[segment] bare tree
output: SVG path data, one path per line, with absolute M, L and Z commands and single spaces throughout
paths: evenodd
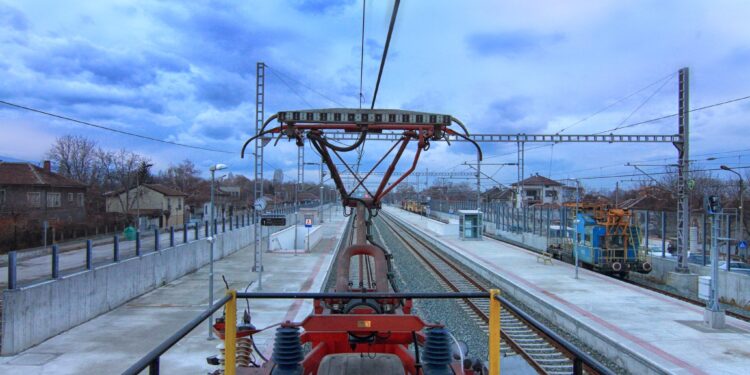
M 95 141 L 82 136 L 66 135 L 58 138 L 47 153 L 47 157 L 58 166 L 58 173 L 87 185 L 90 185 L 96 178 L 96 166 L 95 168 L 97 149 L 97 145 Z
M 113 152 L 99 149 L 97 153 L 97 164 L 102 177 L 101 182 L 103 187 L 111 192 L 116 192 L 120 190 L 126 191 L 124 202 L 120 193 L 115 195 L 119 201 L 120 207 L 123 212 L 128 212 L 136 200 L 130 198 L 130 190 L 136 183 L 138 173 L 143 174 L 144 166 L 148 164 L 149 159 L 136 153 L 123 149 Z

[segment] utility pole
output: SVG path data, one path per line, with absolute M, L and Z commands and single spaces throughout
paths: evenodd
M 481 160 L 477 154 L 477 166 L 476 171 L 477 169 L 476 177 L 477 203 L 477 210 L 481 210 Z
M 259 272 L 259 291 L 263 282 L 261 280 L 263 268 L 262 263 L 262 229 L 260 223 L 260 213 L 258 209 L 258 203 L 263 197 L 263 139 L 260 137 L 255 140 L 254 149 L 254 199 L 255 207 L 253 216 L 254 218 L 254 264 L 252 270 L 254 272 Z M 264 119 L 265 87 L 265 64 L 262 62 L 258 62 L 256 68 L 256 107 L 255 126 L 256 134 L 260 134 Z
M 718 196 L 711 196 L 706 199 L 706 213 L 712 215 L 711 261 L 711 277 L 709 297 L 704 315 L 704 321 L 710 328 L 717 329 L 723 328 L 725 324 L 725 314 L 720 310 L 718 285 L 719 261 L 719 252 L 718 245 L 719 227 L 717 219 L 722 210 Z
M 524 168 L 524 148 L 525 146 L 523 140 L 516 143 L 518 148 L 517 163 L 517 172 L 518 177 L 517 188 L 517 208 L 523 208 L 523 190 Z
M 677 239 L 678 261 L 676 267 L 675 272 L 680 273 L 689 273 L 687 254 L 689 245 L 689 219 L 690 215 L 688 186 L 689 174 L 689 68 L 682 68 L 679 72 L 678 105 L 678 132 L 681 137 L 681 141 L 674 144 L 678 151 L 677 208 Z
M 322 157 L 321 156 L 320 166 L 320 170 L 319 193 L 319 223 L 322 224 L 323 222 L 323 193 L 324 187 L 323 189 L 324 169 L 324 161 Z

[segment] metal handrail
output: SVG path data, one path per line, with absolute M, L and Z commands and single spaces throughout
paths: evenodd
M 159 357 L 163 354 L 215 312 L 222 308 L 226 303 L 232 299 L 232 295 L 226 295 L 215 303 L 212 307 L 206 310 L 181 328 L 166 340 L 150 351 L 136 363 L 123 372 L 123 375 L 137 375 L 149 366 L 149 374 L 159 374 Z
M 389 293 L 357 292 L 328 292 L 324 293 L 316 292 L 252 292 L 245 293 L 237 292 L 237 298 L 246 299 L 435 299 L 480 298 L 490 298 L 490 292 L 438 292 L 434 293 L 416 292 Z
M 122 373 L 126 375 L 136 375 L 148 367 L 150 374 L 159 374 L 159 358 L 168 350 L 211 315 L 229 303 L 231 308 L 236 308 L 234 301 L 238 299 L 438 299 L 469 298 L 490 298 L 491 315 L 497 318 L 490 321 L 490 331 L 498 334 L 491 334 L 489 338 L 490 356 L 490 368 L 499 370 L 499 357 L 500 309 L 505 307 L 553 340 L 573 356 L 574 374 L 581 374 L 584 365 L 600 374 L 609 375 L 614 373 L 588 354 L 582 351 L 565 339 L 499 295 L 499 291 L 481 292 L 401 293 L 363 293 L 359 292 L 329 293 L 263 292 L 238 293 L 232 290 L 215 304 L 185 325 L 166 340 L 150 351 L 136 363 Z M 228 329 L 227 334 L 231 336 L 231 330 L 235 327 L 230 323 L 237 318 L 229 310 L 227 314 Z M 228 349 L 235 343 L 228 342 L 224 345 L 228 350 L 225 356 L 234 356 L 233 350 Z M 234 364 L 225 363 L 229 366 Z
M 566 350 L 573 356 L 574 368 L 573 374 L 582 374 L 583 369 L 581 364 L 584 364 L 591 369 L 602 375 L 614 375 L 615 373 L 610 370 L 589 354 L 584 352 L 564 338 L 544 325 L 533 317 L 520 309 L 512 303 L 500 295 L 495 295 L 494 298 L 500 302 L 504 308 L 506 308 L 549 337 Z

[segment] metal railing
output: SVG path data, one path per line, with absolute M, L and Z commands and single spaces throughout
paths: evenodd
M 584 366 L 589 373 L 614 374 L 595 359 L 499 295 L 499 290 L 493 289 L 488 292 L 417 293 L 343 293 L 273 292 L 239 293 L 230 289 L 225 296 L 188 323 L 126 370 L 123 375 L 135 375 L 148 368 L 150 375 L 157 375 L 160 371 L 160 357 L 168 350 L 214 313 L 226 305 L 224 345 L 224 375 L 235 375 L 237 307 L 236 299 L 404 299 L 451 299 L 488 298 L 490 303 L 490 320 L 488 344 L 489 352 L 489 366 L 490 374 L 500 374 L 500 312 L 503 307 L 508 309 L 524 319 L 535 329 L 542 332 L 560 347 L 567 351 L 574 363 L 574 374 L 582 374 Z
M 58 279 L 64 275 L 63 271 L 76 272 L 81 270 L 88 271 L 105 264 L 117 263 L 123 260 L 141 256 L 148 252 L 159 252 L 175 246 L 208 237 L 209 221 L 194 223 L 184 223 L 181 229 L 182 233 L 173 226 L 163 229 L 155 229 L 149 236 L 143 234 L 148 232 L 135 231 L 133 239 L 126 240 L 120 235 L 114 235 L 111 240 L 102 242 L 100 238 L 97 242 L 91 239 L 82 240 L 82 247 L 74 248 L 68 251 L 83 251 L 83 258 L 80 264 L 70 265 L 61 270 L 60 255 L 63 249 L 59 244 L 52 244 L 49 252 L 50 262 L 50 272 L 47 276 L 26 281 L 23 285 L 28 286 L 51 279 Z M 215 233 L 222 233 L 252 225 L 251 215 L 239 215 L 215 220 L 214 225 L 217 230 Z M 12 250 L 7 253 L 8 267 L 7 289 L 16 289 L 20 286 L 18 264 L 20 252 Z M 111 244 L 111 257 L 104 261 L 95 262 L 95 254 L 94 247 L 101 247 Z M 133 255 L 128 258 L 123 258 L 123 250 L 127 250 Z

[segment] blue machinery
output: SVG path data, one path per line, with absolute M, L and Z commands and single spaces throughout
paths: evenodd
M 627 275 L 628 271 L 633 271 L 643 273 L 649 273 L 652 268 L 645 249 L 641 249 L 641 238 L 640 228 L 632 223 L 632 213 L 626 209 L 614 208 L 600 204 L 584 204 L 577 205 L 573 204 L 565 204 L 577 210 L 573 224 L 561 226 L 557 234 L 560 236 L 557 241 L 550 243 L 549 252 L 558 259 L 572 261 L 575 257 L 574 249 L 577 253 L 579 260 L 584 267 L 608 274 Z

